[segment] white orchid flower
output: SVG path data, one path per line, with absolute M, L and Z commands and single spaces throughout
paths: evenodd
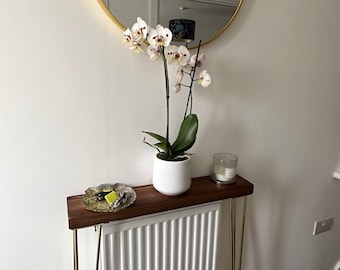
M 149 28 L 149 27 L 144 20 L 142 20 L 139 16 L 137 19 L 137 22 L 132 26 L 131 31 L 134 40 L 135 40 L 139 42 L 143 41 L 141 40 L 146 40 L 148 34 Z
M 130 29 L 126 29 L 124 33 L 123 34 L 123 43 L 130 45 L 129 49 L 135 51 L 133 52 L 139 53 L 144 52 L 144 51 L 142 47 L 142 43 L 137 41 L 133 39 Z
M 158 46 L 154 46 L 150 45 L 149 47 L 148 45 L 147 52 L 150 57 L 150 61 L 151 59 L 152 61 L 160 57 L 160 51 Z
M 130 44 L 132 40 L 132 36 L 131 31 L 128 27 L 124 32 L 123 35 L 123 42 L 126 44 Z
M 211 78 L 207 71 L 208 70 L 204 70 L 200 73 L 198 82 L 202 87 L 206 87 L 205 88 L 209 86 L 211 82 Z
M 176 80 L 176 82 L 180 83 L 182 80 L 184 76 L 184 68 L 183 66 L 179 66 L 179 67 L 176 72 L 175 74 Z
M 181 89 L 181 84 L 180 83 L 176 83 L 174 87 L 173 88 L 177 94 Z
M 132 40 L 131 45 L 129 49 L 134 51 L 136 53 L 143 53 L 144 51 L 142 47 L 142 44 L 136 41 L 133 41 Z
M 177 94 L 181 89 L 182 84 L 182 80 L 184 76 L 184 66 L 179 66 L 179 67 L 176 72 L 175 75 L 176 79 L 175 86 L 174 84 L 173 88 Z
M 197 56 L 197 54 L 193 55 L 190 59 L 189 65 L 192 67 L 195 67 L 196 59 L 196 57 L 197 59 L 197 67 L 201 67 L 202 66 L 204 61 L 205 61 L 206 55 L 204 54 L 200 54 L 198 57 L 198 59 Z
M 159 24 L 156 27 L 156 29 L 151 28 L 147 39 L 150 45 L 155 46 L 161 46 L 168 47 L 172 39 L 172 32 L 167 28 L 165 28 Z
M 188 60 L 190 56 L 190 54 L 188 50 L 185 46 L 177 46 L 173 45 L 166 48 L 165 49 L 165 55 L 169 63 L 169 64 L 176 63 L 180 65 L 186 65 Z

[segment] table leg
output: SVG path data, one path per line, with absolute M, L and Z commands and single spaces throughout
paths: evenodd
M 99 234 L 98 238 L 97 251 L 96 267 L 96 270 L 99 270 L 99 263 L 100 251 L 101 241 L 102 229 L 102 225 L 99 225 Z
M 236 270 L 236 221 L 237 217 L 236 212 L 237 212 L 236 203 L 236 198 L 232 198 L 230 201 L 230 225 L 231 247 L 231 268 L 232 270 Z M 239 243 L 240 247 L 238 266 L 238 270 L 241 270 L 242 265 L 243 249 L 244 236 L 245 226 L 246 212 L 247 200 L 247 196 L 245 196 L 243 200 L 242 224 L 240 235 L 240 241 Z
M 78 244 L 77 229 L 73 230 L 73 254 L 74 266 L 74 270 L 78 270 Z
M 247 196 L 245 196 L 243 202 L 243 215 L 242 222 L 241 237 L 240 248 L 239 265 L 239 270 L 241 270 L 242 263 L 243 249 L 244 236 L 245 226 L 246 213 L 247 201 Z
M 230 215 L 231 213 L 230 219 L 231 223 L 230 226 L 231 244 L 231 269 L 233 270 L 237 269 L 235 267 L 236 249 L 236 199 L 234 199 L 232 198 L 230 202 Z

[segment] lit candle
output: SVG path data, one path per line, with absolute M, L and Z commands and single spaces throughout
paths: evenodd
M 235 177 L 236 173 L 235 172 L 235 168 L 225 168 L 224 174 L 215 174 L 216 179 L 220 181 L 226 181 L 231 180 Z

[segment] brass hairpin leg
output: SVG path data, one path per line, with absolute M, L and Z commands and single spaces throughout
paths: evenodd
M 242 263 L 243 249 L 244 236 L 245 226 L 246 213 L 247 201 L 247 196 L 245 196 L 243 202 L 243 211 L 242 224 L 241 235 L 240 248 L 239 265 L 239 270 L 241 270 Z
M 99 263 L 100 251 L 101 241 L 102 229 L 102 225 L 103 224 L 99 225 L 99 235 L 98 239 L 97 252 L 96 266 L 96 270 L 100 269 L 99 268 Z
M 77 229 L 73 230 L 73 254 L 74 266 L 74 270 L 78 270 L 78 245 L 77 230 L 75 230 Z
M 236 247 L 236 241 L 235 243 L 236 237 L 236 199 L 234 199 L 232 198 L 230 202 L 231 225 L 230 231 L 231 239 L 231 269 L 233 270 L 237 269 L 235 267 Z
M 232 198 L 230 202 L 230 213 L 231 227 L 230 231 L 231 241 L 231 269 L 234 270 L 236 269 L 236 223 L 237 215 L 236 198 Z M 244 237 L 245 227 L 246 211 L 247 201 L 247 197 L 245 196 L 243 200 L 242 224 L 240 235 L 239 247 L 240 249 L 238 260 L 238 270 L 241 270 L 242 266 L 243 248 Z

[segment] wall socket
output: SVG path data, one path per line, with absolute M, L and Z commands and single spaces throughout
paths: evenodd
M 325 220 L 315 221 L 314 224 L 313 235 L 316 235 L 324 232 L 329 231 L 332 229 L 334 221 L 334 217 L 330 217 L 332 218 L 323 219 Z

